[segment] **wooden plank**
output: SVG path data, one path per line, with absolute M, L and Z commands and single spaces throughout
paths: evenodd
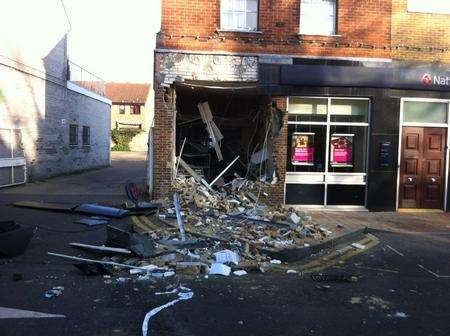
M 212 128 L 215 135 L 216 140 L 219 141 L 223 140 L 224 138 L 224 137 L 220 130 L 217 126 L 214 121 L 211 121 L 210 123 Z
M 212 111 L 211 110 L 208 102 L 204 102 L 204 103 L 200 105 L 202 105 L 205 118 L 208 122 L 211 122 L 213 119 Z
M 52 203 L 48 203 L 32 201 L 21 201 L 13 203 L 14 206 L 18 207 L 34 209 L 42 210 L 46 210 L 62 212 L 73 212 L 74 208 L 77 207 L 77 204 L 68 204 Z

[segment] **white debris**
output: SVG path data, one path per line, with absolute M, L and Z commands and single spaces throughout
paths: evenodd
M 151 317 L 157 314 L 162 310 L 169 307 L 174 305 L 179 302 L 191 299 L 194 295 L 195 294 L 191 291 L 187 292 L 184 292 L 178 293 L 178 299 L 171 301 L 166 304 L 159 307 L 153 309 L 147 313 L 144 319 L 142 326 L 142 335 L 144 336 L 148 336 L 148 327 L 149 321 Z
M 357 243 L 352 243 L 351 246 L 357 249 L 365 249 L 365 246 L 361 244 Z
M 139 269 L 130 269 L 130 274 L 139 274 L 153 271 L 159 268 L 155 265 L 146 265 L 148 266 L 144 266 Z
M 233 263 L 236 265 L 238 265 L 240 258 L 238 254 L 232 251 L 228 250 L 224 250 L 215 253 L 216 261 L 218 263 L 229 263 L 227 262 Z
M 292 212 L 289 216 L 288 218 L 294 225 L 298 225 L 300 222 L 301 218 L 294 212 Z
M 211 266 L 209 273 L 211 275 L 220 275 L 229 276 L 231 272 L 231 268 L 228 266 L 221 263 L 213 263 Z
M 276 259 L 273 259 L 269 262 L 272 264 L 277 264 L 278 265 L 282 263 L 281 261 Z
M 237 276 L 243 276 L 249 274 L 244 270 L 237 270 L 239 271 L 234 271 L 233 274 Z
M 286 273 L 289 274 L 297 274 L 299 273 L 295 270 L 290 269 L 289 271 L 288 269 Z
M 157 292 L 154 294 L 158 296 L 161 295 L 167 295 L 174 294 L 178 292 L 178 289 L 176 288 L 171 291 L 163 292 Z

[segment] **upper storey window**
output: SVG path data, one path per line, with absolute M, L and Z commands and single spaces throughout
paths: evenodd
M 428 1 L 420 0 L 408 0 L 408 11 L 411 12 L 433 13 L 438 14 L 450 14 L 450 0 L 426 0 Z
M 332 35 L 336 34 L 336 0 L 301 0 L 300 15 L 300 34 L 313 35 Z
M 258 27 L 258 0 L 221 0 L 221 29 L 226 30 L 249 31 L 256 31 Z

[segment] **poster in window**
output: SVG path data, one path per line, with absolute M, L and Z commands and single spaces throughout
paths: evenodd
M 310 166 L 314 165 L 314 137 L 315 133 L 303 133 L 297 132 L 292 134 L 292 154 L 291 163 L 294 165 L 299 165 Z
M 353 154 L 354 134 L 332 134 L 331 139 L 331 157 L 330 162 L 331 166 L 336 167 L 353 167 Z

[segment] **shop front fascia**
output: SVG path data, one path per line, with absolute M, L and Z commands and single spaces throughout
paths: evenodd
M 388 63 L 384 65 L 366 63 L 362 66 L 308 65 L 260 65 L 260 85 L 262 94 L 285 97 L 287 104 L 287 143 L 285 183 L 285 204 L 303 208 L 319 208 L 349 210 L 392 211 L 405 207 L 450 210 L 450 200 L 448 188 L 449 166 L 450 72 L 437 68 L 414 67 Z M 421 155 L 419 166 L 415 167 L 413 160 L 405 161 L 405 127 L 418 126 L 422 139 L 421 148 L 427 144 L 442 151 Z M 419 169 L 429 168 L 430 174 L 406 174 L 401 170 L 408 166 Z M 405 199 L 418 198 L 415 202 L 401 201 Z M 430 140 L 426 143 L 427 135 Z

